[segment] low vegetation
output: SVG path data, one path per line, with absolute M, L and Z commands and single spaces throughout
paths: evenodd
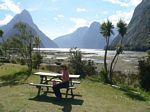
M 148 57 L 144 58 L 140 60 L 139 61 L 139 76 L 140 74 L 139 79 L 141 87 L 148 91 L 150 91 L 150 51 L 148 51 Z
M 54 112 L 149 112 L 150 108 L 150 94 L 141 90 L 136 90 L 129 88 L 125 88 L 123 87 L 119 88 L 116 86 L 105 85 L 99 82 L 99 80 L 97 76 L 91 76 L 81 80 L 81 84 L 77 86 L 77 89 L 73 92 L 79 96 L 75 96 L 74 99 L 68 98 L 67 99 L 63 98 L 62 100 L 57 100 L 54 95 L 49 93 L 47 96 L 42 95 L 38 97 L 36 97 L 37 91 L 37 89 L 28 85 L 28 83 L 33 82 L 38 82 L 40 81 L 39 77 L 32 75 L 27 79 L 25 78 L 29 75 L 25 73 L 27 69 L 27 67 L 22 65 L 12 64 L 5 64 L 0 66 L 0 100 L 1 98 L 0 105 L 0 112 L 49 112 L 47 111 Z M 8 76 L 11 81 L 11 82 L 7 81 Z M 12 85 L 12 82 L 14 82 L 16 83 Z M 19 75 L 14 75 L 17 74 Z
M 82 54 L 80 50 L 81 49 L 73 48 L 71 50 L 70 48 L 69 57 L 69 64 L 68 66 L 70 70 L 69 71 L 74 74 L 80 74 L 81 76 L 81 78 L 85 78 L 87 76 L 96 75 L 97 73 L 95 69 L 94 62 L 90 60 L 82 60 Z

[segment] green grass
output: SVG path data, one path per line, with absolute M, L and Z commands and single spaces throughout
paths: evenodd
M 37 91 L 37 89 L 28 85 L 29 82 L 39 82 L 39 77 L 34 76 L 32 75 L 27 79 L 28 75 L 27 68 L 24 66 L 17 65 L 11 64 L 7 64 L 0 66 L 0 112 L 149 112 L 150 110 L 150 94 L 139 90 L 140 94 L 135 92 L 131 89 L 127 88 L 127 89 L 123 88 L 119 89 L 100 83 L 97 79 L 93 78 L 82 79 L 80 85 L 77 85 L 77 89 L 73 91 L 75 92 L 74 93 L 79 95 L 80 96 L 75 96 L 73 100 L 69 97 L 68 99 L 63 98 L 62 100 L 57 100 L 54 95 L 50 93 L 49 92 L 47 96 L 42 95 L 38 97 L 36 97 Z

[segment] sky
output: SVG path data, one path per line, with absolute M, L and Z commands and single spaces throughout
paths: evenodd
M 85 26 L 90 26 L 91 23 L 95 21 L 101 23 L 107 20 L 108 18 L 115 26 L 119 19 L 123 19 L 126 23 L 129 23 L 133 14 L 135 7 L 143 0 L 0 0 L 0 26 L 7 24 L 16 14 L 20 13 L 24 9 L 28 10 L 31 15 L 34 22 L 39 28 L 42 32 L 46 34 L 49 38 L 53 39 L 59 36 L 61 36 L 72 32 L 76 30 L 77 28 Z

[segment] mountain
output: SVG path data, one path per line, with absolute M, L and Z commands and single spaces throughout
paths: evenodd
M 27 28 L 30 28 L 31 31 L 34 32 L 35 35 L 38 35 L 41 41 L 41 43 L 40 47 L 47 48 L 56 48 L 58 47 L 56 43 L 55 43 L 49 38 L 41 31 L 39 29 L 34 23 L 31 16 L 27 10 L 23 10 L 21 13 L 16 15 L 8 24 L 1 27 L 1 29 L 2 29 L 4 33 L 3 38 L 4 36 L 4 39 L 10 38 L 17 34 L 17 31 L 13 28 L 16 23 L 21 22 L 26 24 Z
M 144 0 L 135 8 L 133 16 L 128 26 L 128 28 L 126 36 L 124 38 L 123 43 L 125 47 L 125 49 L 130 50 L 145 50 L 150 49 L 150 1 L 148 0 Z M 113 42 L 112 41 L 111 47 L 114 47 L 118 42 L 120 38 L 119 36 L 117 37 L 116 38 Z
M 105 45 L 105 40 L 101 34 L 100 33 L 100 24 L 98 22 L 94 22 L 89 26 L 91 27 L 81 27 L 77 29 L 77 30 L 70 34 L 59 37 L 55 39 L 54 40 L 55 44 L 56 42 L 58 46 L 64 48 L 69 48 L 76 47 L 80 48 L 95 49 L 103 49 Z M 109 41 L 111 41 L 115 38 L 111 38 L 111 40 Z
M 82 48 L 82 41 L 84 36 L 88 29 L 88 27 L 83 27 L 79 28 L 75 31 L 73 33 L 58 37 L 59 38 L 54 39 L 54 42 L 58 44 L 57 45 L 61 48 L 70 48 L 75 47 Z

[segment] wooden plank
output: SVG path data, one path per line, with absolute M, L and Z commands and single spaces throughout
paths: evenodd
M 78 81 L 72 80 L 71 82 L 75 84 L 80 84 L 80 81 Z M 52 79 L 52 81 L 61 82 L 63 81 L 59 79 Z
M 54 77 L 61 76 L 63 75 L 58 73 L 54 73 L 42 72 L 37 72 L 33 74 L 36 75 L 43 76 L 47 76 Z M 69 77 L 72 78 L 79 78 L 81 76 L 79 75 L 70 74 Z
M 41 84 L 29 83 L 29 85 L 34 86 L 49 87 L 53 87 L 53 85 Z M 70 89 L 76 89 L 76 87 L 72 86 L 68 87 L 69 90 Z M 67 88 L 61 88 L 63 89 L 67 89 Z
M 72 81 L 72 83 L 76 84 L 80 84 L 80 81 Z
M 52 81 L 61 82 L 63 81 L 59 79 L 52 79 Z
M 72 86 L 71 86 L 67 89 L 76 89 L 76 87 Z
M 54 73 L 42 72 L 37 72 L 33 74 L 36 74 L 34 75 L 44 76 L 48 76 L 53 77 L 60 76 L 62 75 L 58 73 Z
M 41 84 L 29 83 L 29 85 L 33 86 L 37 86 L 46 87 L 52 87 L 53 85 Z

